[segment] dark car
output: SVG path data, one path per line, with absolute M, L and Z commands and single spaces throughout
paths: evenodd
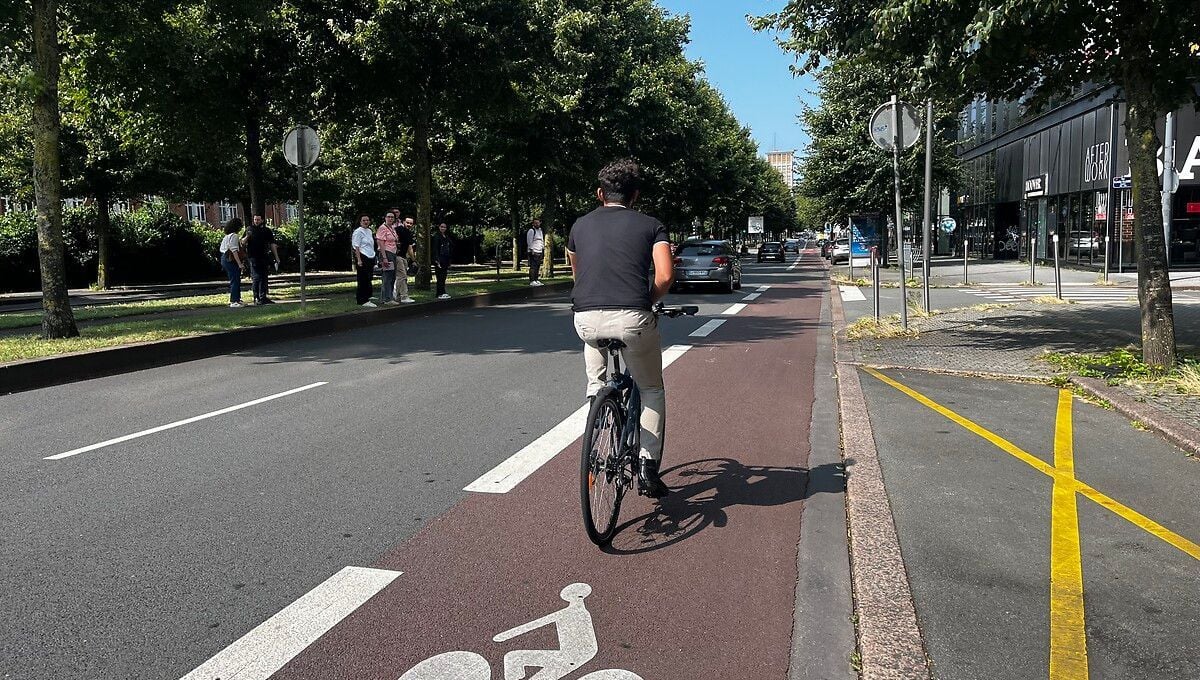
M 758 248 L 757 261 L 761 263 L 768 259 L 772 259 L 781 262 L 785 262 L 785 255 L 783 245 L 778 242 L 765 242 Z
M 741 287 L 742 272 L 740 259 L 735 248 L 728 241 L 718 240 L 686 241 L 677 248 L 674 259 L 675 284 L 680 287 L 696 284 L 715 284 L 727 293 Z
M 789 239 L 784 242 L 783 247 L 785 252 L 799 253 L 800 244 L 799 240 L 795 239 Z
M 826 259 L 830 259 L 831 258 L 834 242 L 830 239 L 822 239 L 820 242 L 821 256 Z

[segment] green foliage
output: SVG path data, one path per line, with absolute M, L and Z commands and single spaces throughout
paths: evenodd
M 1139 348 L 1127 346 L 1099 354 L 1077 353 L 1045 353 L 1043 359 L 1063 371 L 1085 377 L 1091 377 L 1114 381 L 1144 378 L 1154 375 L 1154 371 L 1142 362 Z

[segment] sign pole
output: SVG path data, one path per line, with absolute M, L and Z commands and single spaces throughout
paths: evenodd
M 926 99 L 926 131 L 925 176 L 922 243 L 923 269 L 923 301 L 924 309 L 927 314 L 931 312 L 930 285 L 930 242 L 932 234 L 931 213 L 932 150 L 933 108 L 932 99 Z
M 1172 112 L 1167 114 L 1165 124 L 1163 154 L 1163 188 L 1161 193 L 1164 240 L 1166 248 L 1166 260 L 1169 269 L 1171 262 L 1171 249 L 1172 195 L 1176 189 L 1178 181 L 1176 174 L 1174 157 L 1175 137 L 1175 114 Z
M 902 328 L 907 331 L 908 326 L 907 299 L 905 273 L 905 263 L 903 257 L 903 228 L 902 219 L 899 165 L 900 142 L 899 119 L 899 102 L 897 94 L 891 96 L 891 128 L 893 147 L 894 192 L 895 206 L 895 224 L 897 248 L 897 255 L 899 262 L 900 285 L 899 286 L 901 305 L 900 315 Z
M 306 308 L 305 242 L 304 237 L 304 171 L 302 166 L 297 169 L 298 203 L 297 219 L 298 221 L 297 234 L 299 257 L 300 293 L 301 314 L 305 314 Z

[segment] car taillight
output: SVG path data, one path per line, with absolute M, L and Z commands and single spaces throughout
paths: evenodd
M 727 266 L 730 262 L 730 258 L 724 256 L 720 256 L 713 259 L 712 262 L 714 265 L 721 266 Z

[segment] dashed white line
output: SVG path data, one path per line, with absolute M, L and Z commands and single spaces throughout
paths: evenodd
M 747 305 L 744 303 L 735 303 L 721 313 L 722 315 L 729 316 L 735 315 L 744 309 Z
M 760 285 L 756 290 L 756 292 L 760 293 L 764 293 L 772 287 L 769 285 Z
M 689 334 L 689 337 L 706 337 L 718 328 L 725 323 L 726 319 L 715 319 L 709 321 L 696 330 Z
M 281 398 L 328 384 L 327 382 L 317 382 L 308 385 L 208 413 L 101 442 L 50 456 L 45 457 L 44 460 L 60 460 L 80 454 L 117 444 L 222 415 Z
M 181 680 L 266 680 L 306 648 L 397 578 L 403 572 L 347 566 L 185 676 Z
M 507 493 L 551 460 L 568 445 L 581 436 L 586 422 L 588 405 L 581 407 L 541 436 L 464 488 L 465 491 L 496 494 Z M 673 345 L 663 351 L 663 370 L 691 349 L 692 345 Z
M 743 302 L 747 302 L 755 300 L 762 295 L 761 293 L 752 293 L 743 298 Z

